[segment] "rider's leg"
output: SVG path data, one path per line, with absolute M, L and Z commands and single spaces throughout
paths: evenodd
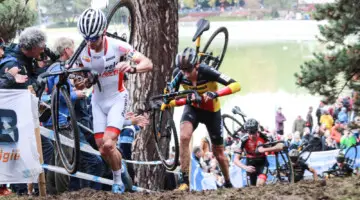
M 229 163 L 227 158 L 224 153 L 224 146 L 222 145 L 216 145 L 214 144 L 212 149 L 213 149 L 214 154 L 219 164 L 221 170 L 224 176 L 225 182 L 229 182 L 230 181 L 229 170 Z
M 189 173 L 190 157 L 190 153 L 189 146 L 191 138 L 193 131 L 193 126 L 191 122 L 185 121 L 181 123 L 180 128 L 180 146 L 181 144 L 180 153 L 180 163 L 181 171 L 183 174 L 183 181 L 188 184 L 189 180 Z
M 259 176 L 258 176 L 256 185 L 259 186 L 265 185 L 267 179 L 268 169 L 269 164 L 266 158 L 265 157 L 264 164 L 260 169 L 259 167 L 259 171 L 256 172 L 259 172 Z M 257 168 L 256 170 L 258 170 Z
M 104 159 L 110 166 L 113 172 L 113 176 L 114 184 L 117 184 L 122 185 L 121 174 L 121 154 L 116 147 L 117 140 L 120 133 L 120 130 L 116 128 L 112 127 L 107 127 L 102 137 L 98 134 L 95 135 L 95 139 L 100 153 Z
M 264 174 L 260 174 L 257 179 L 256 186 L 261 186 L 265 185 L 267 178 L 268 177 Z
M 182 179 L 183 183 L 189 184 L 189 173 L 190 157 L 190 153 L 189 146 L 191 138 L 193 132 L 196 128 L 198 124 L 197 120 L 197 116 L 195 111 L 193 107 L 189 105 L 185 105 L 184 110 L 181 121 L 180 130 L 180 161 L 181 171 L 183 176 Z M 183 188 L 178 188 L 181 189 Z
M 211 139 L 213 152 L 218 162 L 225 179 L 225 183 L 230 186 L 229 166 L 229 162 L 227 158 L 224 153 L 224 147 L 223 142 L 224 144 L 222 126 L 221 112 L 219 111 L 215 112 L 211 112 L 203 111 L 200 117 L 200 121 L 205 124 L 209 133 Z

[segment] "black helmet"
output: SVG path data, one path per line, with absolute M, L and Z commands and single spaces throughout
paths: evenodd
M 246 131 L 250 134 L 256 134 L 258 130 L 258 122 L 254 119 L 248 119 L 245 123 L 244 127 Z
M 197 62 L 197 57 L 195 49 L 188 47 L 184 49 L 184 51 L 177 54 L 175 62 L 176 67 L 177 67 L 182 70 L 187 71 L 191 71 L 195 66 Z
M 336 156 L 336 161 L 339 163 L 343 163 L 345 160 L 345 156 L 342 152 L 338 152 L 340 153 Z

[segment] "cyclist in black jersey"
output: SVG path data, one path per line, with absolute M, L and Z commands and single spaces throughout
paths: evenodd
M 338 177 L 345 177 L 352 176 L 353 172 L 354 174 L 354 169 L 348 164 L 345 161 L 345 156 L 341 151 L 336 157 L 336 163 L 327 171 L 335 171 L 334 175 Z
M 289 157 L 293 166 L 294 174 L 294 182 L 297 182 L 303 179 L 304 177 L 305 170 L 307 170 L 311 172 L 315 181 L 317 180 L 317 172 L 307 164 L 306 164 L 304 160 L 300 158 L 299 160 L 299 156 L 300 154 L 298 150 L 294 149 L 292 149 L 289 153 Z
M 190 157 L 189 146 L 190 140 L 193 132 L 197 127 L 199 123 L 203 123 L 206 127 L 209 133 L 213 152 L 219 164 L 225 179 L 224 187 L 232 187 L 230 182 L 228 161 L 224 153 L 224 146 L 221 115 L 219 97 L 231 94 L 240 91 L 240 84 L 233 79 L 219 72 L 213 68 L 203 63 L 198 64 L 198 61 L 195 49 L 187 48 L 176 56 L 176 68 L 173 73 L 173 79 L 166 89 L 169 91 L 179 90 L 180 84 L 186 91 L 187 89 L 196 90 L 202 97 L 202 101 L 189 105 L 185 105 L 180 127 L 180 145 L 181 143 L 180 154 L 181 169 L 183 176 L 183 183 L 180 185 L 179 190 L 188 190 L 189 181 L 188 177 Z M 217 83 L 224 85 L 223 89 L 218 89 Z M 191 100 L 194 96 L 189 96 Z

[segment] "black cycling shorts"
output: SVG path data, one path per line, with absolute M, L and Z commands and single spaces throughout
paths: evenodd
M 181 123 L 187 121 L 193 124 L 193 129 L 194 131 L 197 127 L 199 123 L 203 123 L 206 127 L 210 137 L 211 141 L 212 144 L 217 145 L 223 145 L 223 133 L 222 126 L 221 111 L 214 112 L 208 111 L 193 107 L 193 106 L 189 105 L 185 105 L 184 111 L 181 119 Z
M 247 158 L 246 161 L 246 165 L 250 166 L 254 166 L 256 170 L 256 172 L 252 173 L 247 173 L 250 182 L 250 186 L 251 185 L 255 186 L 258 178 L 261 178 L 265 180 L 266 182 L 268 170 L 269 164 L 266 157 L 262 157 L 264 158 L 253 158 L 255 159 Z

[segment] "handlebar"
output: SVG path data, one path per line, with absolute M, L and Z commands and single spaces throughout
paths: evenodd
M 162 106 L 158 103 L 153 103 L 157 100 L 161 100 L 163 102 L 160 104 L 168 104 L 172 101 L 175 101 L 176 105 L 179 106 L 192 103 L 201 103 L 202 99 L 201 94 L 200 96 L 196 90 L 183 90 L 183 91 L 168 93 L 160 95 L 157 95 L 150 98 L 150 104 L 157 105 L 152 107 L 156 109 Z M 195 99 L 192 99 L 189 95 L 194 93 Z M 183 96 L 183 95 L 187 95 L 187 97 L 183 97 L 179 99 L 176 99 L 176 97 Z
M 263 144 L 258 145 L 257 148 L 262 147 L 271 147 L 276 145 L 280 143 L 284 143 L 283 144 L 286 142 L 282 141 L 273 141 L 275 142 L 270 142 Z
M 159 99 L 169 99 L 184 95 L 193 94 L 196 96 L 194 97 L 202 97 L 196 92 L 198 91 L 192 90 L 182 90 L 184 91 L 175 92 L 159 95 L 154 96 L 150 98 L 151 101 Z

